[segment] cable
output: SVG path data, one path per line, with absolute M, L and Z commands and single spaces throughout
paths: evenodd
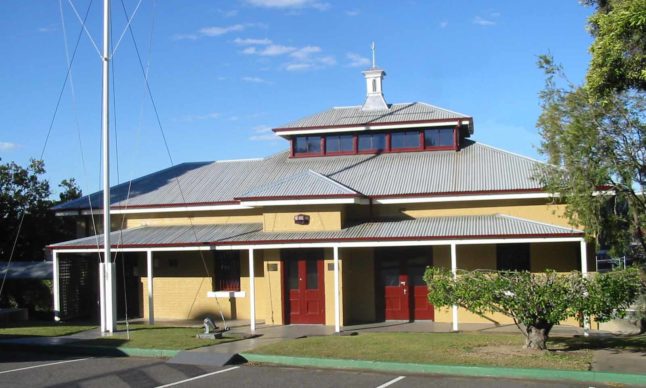
M 71 61 L 67 69 L 64 81 L 58 96 L 53 115 L 49 125 L 48 131 L 40 155 L 39 160 L 42 160 L 48 143 L 48 140 L 50 136 L 65 88 L 70 75 L 72 65 L 75 58 L 83 31 L 83 26 L 78 35 Z M 20 235 L 27 209 L 24 209 L 20 219 L 10 255 L 7 264 L 6 271 L 3 276 L 2 284 L 0 286 L 0 296 L 1 296 L 15 251 L 16 246 Z M 92 4 L 92 0 L 90 0 L 82 25 L 85 26 L 86 21 Z

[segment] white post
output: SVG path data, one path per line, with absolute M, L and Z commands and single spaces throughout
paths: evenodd
M 583 277 L 588 277 L 587 249 L 587 245 L 585 239 L 582 238 L 580 242 L 580 246 L 581 268 L 581 272 Z M 584 336 L 589 336 L 590 326 L 589 316 L 584 316 Z
M 151 250 L 147 250 L 147 272 L 148 306 L 148 322 L 151 326 L 155 323 L 154 318 L 154 302 L 153 297 L 154 293 L 153 286 L 153 254 Z
M 335 323 L 335 332 L 338 333 L 340 332 L 340 292 L 339 269 L 339 247 L 334 245 L 333 249 L 334 263 L 334 301 Z
M 248 255 L 249 274 L 249 278 L 250 308 L 250 327 L 251 333 L 255 333 L 256 325 L 255 299 L 255 280 L 254 257 L 254 250 L 251 248 Z
M 116 280 L 114 267 L 111 256 L 110 233 L 111 229 L 110 208 L 110 179 L 109 156 L 109 88 L 110 34 L 110 0 L 104 0 L 103 6 L 104 26 L 103 24 L 102 85 L 102 153 L 103 175 L 103 218 L 105 282 L 104 290 L 105 294 L 101 308 L 105 313 L 104 317 L 105 321 L 102 320 L 102 331 L 105 332 L 113 333 L 116 325 L 116 307 L 115 303 L 116 285 Z
M 58 252 L 54 250 L 53 253 L 53 284 L 52 282 L 53 293 L 54 321 L 60 321 L 60 284 L 59 275 L 60 277 L 59 268 L 59 263 Z
M 106 332 L 106 320 L 105 297 L 105 267 L 103 262 L 99 262 L 99 289 L 100 319 L 101 331 L 102 333 Z
M 451 246 L 451 269 L 454 280 L 457 276 L 457 248 L 454 242 Z M 452 309 L 452 331 L 458 331 L 458 306 L 453 304 Z

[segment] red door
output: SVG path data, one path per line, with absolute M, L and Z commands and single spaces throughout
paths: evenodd
M 407 274 L 401 272 L 401 262 L 391 259 L 386 259 L 381 262 L 381 274 L 384 287 L 384 298 L 385 320 L 406 320 L 410 319 L 409 301 L 408 278 Z
M 287 292 L 286 299 L 287 315 L 288 323 L 295 324 L 325 324 L 325 302 L 323 260 L 321 258 L 323 252 L 313 251 L 299 254 L 290 254 L 286 259 L 286 288 Z
M 389 320 L 434 320 L 434 309 L 427 299 L 428 290 L 426 284 L 422 278 L 427 266 L 432 265 L 432 258 L 430 250 L 417 248 L 405 249 L 385 249 L 381 251 L 380 270 L 381 282 L 384 288 L 383 292 L 384 298 L 384 319 Z

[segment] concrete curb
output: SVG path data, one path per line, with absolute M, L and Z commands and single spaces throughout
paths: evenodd
M 623 374 L 607 372 L 555 370 L 547 369 L 530 369 L 512 368 L 425 364 L 371 361 L 280 356 L 245 353 L 239 354 L 248 361 L 253 362 L 295 366 L 340 369 L 355 369 L 372 370 L 384 372 L 395 372 L 468 376 L 479 377 L 523 378 L 539 380 L 554 380 L 561 381 L 566 380 L 593 383 L 615 383 L 646 386 L 646 375 L 634 374 Z

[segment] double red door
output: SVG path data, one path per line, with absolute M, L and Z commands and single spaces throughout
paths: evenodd
M 324 279 L 323 250 L 301 251 L 296 250 L 285 255 L 285 264 L 286 272 L 285 276 L 286 300 L 286 317 L 291 324 L 325 324 L 325 300 Z
M 429 250 L 424 249 L 396 250 L 389 249 L 382 252 L 380 263 L 380 284 L 383 288 L 384 304 L 384 316 L 386 320 L 434 320 L 434 309 L 427 299 L 428 289 L 423 277 L 426 267 L 432 265 L 432 257 Z

